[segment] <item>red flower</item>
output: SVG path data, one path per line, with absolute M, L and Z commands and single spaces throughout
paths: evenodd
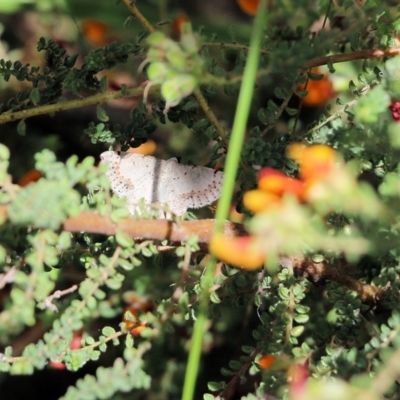
M 292 365 L 289 369 L 288 374 L 289 389 L 291 398 L 295 399 L 305 393 L 305 388 L 309 375 L 309 361 L 307 360 L 306 362 L 299 364 Z
M 395 121 L 399 121 L 400 119 L 400 102 L 393 102 L 389 107 L 390 111 L 391 110 L 393 117 Z
M 77 331 L 79 332 L 74 333 L 74 335 L 69 347 L 72 350 L 76 350 L 81 348 L 82 331 Z M 49 366 L 54 369 L 58 369 L 63 370 L 67 367 L 65 365 L 63 362 L 53 361 L 49 361 Z

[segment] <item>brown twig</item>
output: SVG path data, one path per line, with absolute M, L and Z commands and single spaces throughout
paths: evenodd
M 54 299 L 58 299 L 61 297 L 71 293 L 77 290 L 79 286 L 75 285 L 74 285 L 69 288 L 64 290 L 59 290 L 55 291 L 52 295 L 46 297 L 44 301 L 44 307 L 49 309 L 53 311 L 54 312 L 58 312 L 58 310 L 57 306 L 52 303 Z
M 2 289 L 4 288 L 6 284 L 12 283 L 14 280 L 14 276 L 17 269 L 15 266 L 14 266 L 4 273 L 0 274 L 0 289 Z
M 228 142 L 228 141 L 226 133 L 216 116 L 209 106 L 206 100 L 200 90 L 199 89 L 194 92 L 194 95 L 201 108 L 202 108 L 205 114 L 211 123 L 213 124 L 219 135 L 227 146 Z
M 257 355 L 261 353 L 261 346 L 262 345 L 258 344 L 249 356 L 245 363 L 241 367 L 233 376 L 224 389 L 220 392 L 218 396 L 215 396 L 215 400 L 220 400 L 227 399 L 231 398 L 236 385 L 240 382 L 240 378 L 245 375 L 253 363 Z M 260 341 L 259 343 L 266 342 L 270 335 L 270 331 L 268 331 Z
M 302 68 L 306 69 L 319 66 L 326 65 L 329 63 L 338 63 L 358 60 L 374 58 L 388 57 L 392 57 L 400 54 L 400 45 L 392 48 L 388 48 L 384 50 L 378 49 L 367 50 L 361 51 L 356 51 L 351 53 L 343 54 L 336 54 L 328 56 L 319 57 L 309 61 L 304 64 Z
M 278 120 L 284 111 L 293 95 L 294 91 L 298 85 L 297 80 L 297 78 L 295 82 L 292 86 L 288 94 L 279 107 L 277 111 L 276 111 L 273 119 L 274 123 L 269 123 L 266 127 L 262 132 L 262 136 L 266 135 L 268 132 L 272 130 L 275 126 L 276 121 Z M 272 141 L 273 138 L 270 138 L 269 141 Z
M 296 275 L 301 276 L 316 284 L 322 284 L 327 281 L 331 281 L 335 282 L 339 285 L 357 293 L 361 301 L 368 304 L 376 304 L 383 296 L 386 290 L 375 286 L 363 283 L 347 275 L 339 268 L 331 266 L 323 262 L 316 263 L 305 257 L 290 257 L 282 256 L 278 259 L 282 267 L 293 268 Z
M 359 51 L 343 54 L 337 54 L 326 56 L 316 58 L 308 61 L 299 67 L 300 69 L 305 70 L 314 67 L 325 65 L 329 63 L 339 63 L 373 58 L 392 57 L 400 54 L 400 46 L 395 46 L 395 47 L 384 49 L 375 49 Z M 216 46 L 229 48 L 249 50 L 248 46 L 236 43 L 232 44 L 226 43 L 217 43 L 207 42 L 203 43 L 203 47 Z M 270 51 L 260 50 L 262 54 L 270 54 Z
M 150 32 L 155 32 L 156 28 L 152 25 L 149 22 L 146 18 L 139 10 L 135 5 L 135 1 L 129 0 L 123 0 L 123 1 L 129 10 L 136 19 Z
M 155 239 L 162 240 L 166 239 L 179 242 L 187 240 L 191 235 L 197 235 L 200 243 L 208 243 L 213 233 L 215 220 L 209 219 L 193 221 L 184 221 L 177 223 L 166 220 L 143 220 L 125 219 L 116 224 L 112 223 L 109 219 L 94 213 L 85 212 L 76 217 L 70 217 L 64 224 L 64 229 L 70 231 L 84 231 L 94 233 L 101 233 L 109 235 L 115 234 L 120 229 L 132 237 L 140 237 L 144 239 Z M 384 289 L 363 283 L 347 275 L 340 269 L 324 263 L 315 263 L 305 257 L 295 257 L 279 256 L 279 264 L 285 268 L 292 268 L 298 276 L 302 276 L 314 283 L 323 283 L 327 281 L 333 281 L 350 290 L 355 291 L 364 303 L 376 304 L 384 294 Z M 243 225 L 225 222 L 224 227 L 224 234 L 230 236 L 244 235 L 245 231 Z
M 168 220 L 152 220 L 128 218 L 120 220 L 118 223 L 114 223 L 108 218 L 93 212 L 83 212 L 77 216 L 68 218 L 63 224 L 63 229 L 72 232 L 78 232 L 82 231 L 108 235 L 112 235 L 121 230 L 131 237 L 156 240 L 167 240 L 181 242 L 188 240 L 191 236 L 196 235 L 200 243 L 208 243 L 212 236 L 215 223 L 214 219 L 208 219 L 189 221 L 182 221 L 178 223 Z M 224 234 L 230 236 L 237 236 L 244 235 L 245 231 L 242 225 L 229 222 L 225 222 L 224 227 Z
M 324 126 L 329 123 L 333 120 L 340 117 L 341 114 L 345 113 L 348 109 L 356 104 L 357 104 L 357 100 L 352 100 L 344 105 L 341 109 L 337 110 L 330 116 L 325 119 L 317 125 L 313 127 L 301 135 L 301 137 L 305 137 L 312 133 L 312 132 L 316 131 L 320 129 Z M 296 136 L 299 137 L 299 135 Z
M 71 232 L 83 232 L 109 235 L 113 235 L 121 230 L 131 237 L 149 240 L 169 240 L 173 242 L 183 242 L 194 236 L 198 237 L 199 244 L 207 244 L 212 237 L 215 223 L 215 219 L 208 219 L 176 222 L 168 220 L 125 218 L 116 223 L 112 222 L 109 217 L 102 216 L 97 213 L 86 211 L 76 216 L 70 217 L 63 222 L 63 230 Z M 284 268 L 291 268 L 298 276 L 302 276 L 314 283 L 323 283 L 327 281 L 333 281 L 350 290 L 355 291 L 363 302 L 370 304 L 376 304 L 384 294 L 385 290 L 359 281 L 347 275 L 340 269 L 324 263 L 315 263 L 307 257 L 279 256 L 279 264 Z M 243 236 L 247 234 L 242 224 L 225 221 L 223 231 L 224 235 L 231 236 Z M 0 205 L 0 213 L 6 213 L 6 206 Z
M 218 42 L 202 42 L 202 48 L 207 47 L 218 47 L 221 49 L 228 48 L 226 49 L 245 50 L 249 50 L 249 46 L 241 44 L 236 42 L 232 43 Z M 262 49 L 260 49 L 260 53 L 266 55 L 270 55 L 272 52 L 268 50 Z
M 77 99 L 59 103 L 40 106 L 25 110 L 13 112 L 8 111 L 0 115 L 0 124 L 2 124 L 13 121 L 24 119 L 35 116 L 68 110 L 96 104 L 100 104 L 112 100 L 130 97 L 139 97 L 143 95 L 145 87 L 140 87 L 138 88 L 134 88 L 112 92 L 105 93 L 101 93 L 81 99 Z M 156 87 L 155 90 L 159 90 Z

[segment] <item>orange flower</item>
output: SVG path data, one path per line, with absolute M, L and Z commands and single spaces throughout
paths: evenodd
M 137 328 L 132 329 L 130 333 L 135 337 L 136 337 L 140 336 L 141 332 L 146 328 L 146 325 L 141 325 L 139 326 L 135 327 Z
M 260 190 L 252 190 L 245 193 L 243 199 L 243 203 L 247 209 L 255 213 L 263 212 L 271 207 L 281 204 L 281 197 L 273 193 Z
M 110 43 L 111 39 L 107 35 L 109 28 L 108 24 L 103 22 L 91 19 L 88 19 L 82 22 L 82 30 L 83 34 L 88 41 L 93 45 L 98 46 L 103 46 Z
M 129 307 L 131 306 L 127 307 L 126 307 L 124 311 L 124 315 L 122 321 L 124 324 L 124 329 L 131 332 L 130 333 L 134 336 L 139 336 L 142 331 L 146 328 L 146 324 L 145 324 L 141 322 L 139 317 L 138 316 L 139 309 L 135 307 Z M 125 313 L 129 311 L 133 316 L 134 320 L 129 319 L 125 317 Z
M 256 15 L 260 0 L 237 0 L 237 2 L 240 8 L 247 14 L 251 16 L 255 16 Z
M 21 177 L 18 183 L 19 186 L 24 187 L 31 183 L 38 181 L 42 176 L 41 172 L 35 169 L 33 169 L 31 170 Z
M 318 179 L 324 177 L 332 171 L 337 160 L 337 155 L 334 149 L 325 145 L 315 145 L 308 147 L 301 144 L 292 144 L 288 150 L 288 156 L 300 164 L 299 174 L 305 180 Z
M 138 309 L 136 307 L 132 307 L 129 306 L 125 307 L 122 321 L 125 325 L 126 330 L 130 330 L 137 326 L 139 322 L 139 320 L 137 317 L 138 313 Z M 126 317 L 125 315 L 128 311 L 131 313 L 134 318 L 132 319 Z
M 277 359 L 275 356 L 271 355 L 264 355 L 266 356 L 262 356 L 258 361 L 259 366 L 260 365 L 262 369 L 266 370 L 270 368 L 272 364 L 274 364 Z
M 305 150 L 309 147 L 304 144 L 298 143 L 292 143 L 288 148 L 287 153 L 288 157 L 292 159 L 298 163 L 301 164 L 304 159 L 305 151 Z
M 181 35 L 182 31 L 182 25 L 185 23 L 190 22 L 190 20 L 188 16 L 185 13 L 181 12 L 173 21 L 171 26 L 172 34 L 178 37 Z
M 236 205 L 237 204 L 233 203 L 230 208 L 229 215 L 229 220 L 233 222 L 239 223 L 243 222 L 244 216 L 244 214 L 237 211 L 236 209 Z M 1 222 L 1 218 L 0 220 Z
M 325 76 L 318 81 L 313 80 L 309 79 L 307 84 L 302 84 L 298 85 L 298 90 L 305 90 L 309 93 L 302 100 L 304 105 L 307 106 L 314 107 L 323 105 L 330 99 L 335 95 L 333 88 L 332 82 Z M 321 71 L 317 68 L 312 68 L 311 71 L 316 74 L 321 74 Z
M 292 364 L 292 362 L 290 358 L 289 358 L 287 354 L 283 353 L 284 354 L 274 356 L 269 354 L 263 356 L 259 358 L 258 363 L 263 370 L 273 369 L 275 371 L 285 371 L 289 370 Z
M 225 236 L 219 233 L 212 238 L 209 244 L 209 250 L 220 259 L 225 262 L 246 270 L 253 270 L 260 269 L 264 264 L 266 257 L 262 249 L 254 239 L 252 236 L 238 237 Z
M 129 306 L 125 307 L 124 313 L 122 321 L 124 324 L 126 329 L 134 336 L 139 336 L 142 331 L 146 328 L 146 324 L 141 321 L 138 315 L 140 311 L 146 312 L 151 311 L 154 307 L 153 303 L 147 296 L 143 296 L 133 291 L 125 292 L 123 296 L 125 302 L 129 303 Z M 128 310 L 132 315 L 134 317 L 133 320 L 129 318 L 125 318 L 125 314 Z
M 260 189 L 265 191 L 270 192 L 276 195 L 281 196 L 286 193 L 291 194 L 301 199 L 304 189 L 304 184 L 300 180 L 292 178 L 272 168 L 264 168 L 259 171 L 258 177 L 258 185 Z
M 145 155 L 150 155 L 154 153 L 156 151 L 157 145 L 153 140 L 147 140 L 147 141 L 138 147 L 134 148 L 131 148 L 126 151 L 129 153 L 133 153 Z

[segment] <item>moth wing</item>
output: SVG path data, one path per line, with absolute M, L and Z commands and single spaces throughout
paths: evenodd
M 164 161 L 151 156 L 147 156 L 133 153 L 126 153 L 122 159 L 123 161 L 121 165 L 121 175 L 129 181 L 132 182 L 132 189 L 129 193 L 128 203 L 136 204 L 143 198 L 145 204 L 151 204 L 159 201 L 158 196 L 160 181 L 160 171 L 162 170 Z
M 181 216 L 187 209 L 200 208 L 205 206 L 211 204 L 220 197 L 223 176 L 222 172 L 217 172 L 210 168 L 186 165 L 179 164 L 176 159 L 171 159 L 166 162 L 166 166 L 163 172 L 163 177 L 162 181 L 165 185 L 164 190 L 166 194 L 166 202 L 170 207 L 172 211 Z
M 126 197 L 128 204 L 137 204 L 142 197 L 147 205 L 152 202 L 152 187 L 155 159 L 154 157 L 140 155 L 140 154 L 121 152 L 122 153 L 109 151 L 101 155 L 102 161 L 109 161 L 109 168 L 106 174 L 111 184 L 111 188 L 118 197 Z

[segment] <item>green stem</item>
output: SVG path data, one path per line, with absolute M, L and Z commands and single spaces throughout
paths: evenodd
M 255 19 L 253 30 L 250 43 L 250 48 L 247 59 L 243 77 L 233 125 L 231 141 L 228 151 L 225 172 L 222 188 L 222 195 L 218 204 L 216 216 L 216 223 L 215 232 L 221 232 L 225 221 L 227 219 L 231 202 L 238 168 L 240 161 L 240 156 L 245 135 L 248 116 L 249 115 L 260 56 L 260 45 L 262 40 L 263 30 L 265 25 L 267 5 L 266 0 L 262 0 L 259 6 L 259 10 Z M 208 311 L 209 291 L 212 285 L 216 262 L 213 256 L 207 266 L 205 274 L 202 279 L 202 288 L 199 311 L 195 325 L 185 378 L 182 400 L 192 400 L 194 394 L 201 354 L 202 343 Z
M 250 43 L 250 47 L 245 67 L 233 125 L 231 139 L 226 161 L 224 178 L 222 188 L 222 194 L 218 204 L 216 215 L 216 225 L 215 232 L 221 232 L 225 220 L 227 219 L 235 184 L 237 172 L 240 161 L 240 156 L 246 132 L 246 127 L 254 90 L 254 84 L 256 79 L 260 55 L 260 48 L 266 17 L 266 1 L 262 1 L 259 6 L 259 10 L 255 19 L 254 26 Z
M 209 304 L 205 303 L 205 307 L 201 307 L 197 318 L 194 327 L 194 332 L 192 338 L 192 344 L 190 349 L 188 361 L 186 370 L 185 379 L 182 397 L 182 400 L 192 400 L 194 393 L 199 367 L 201 352 L 203 335 L 207 318 L 207 313 L 208 305 Z M 203 298 L 201 300 L 204 306 Z

